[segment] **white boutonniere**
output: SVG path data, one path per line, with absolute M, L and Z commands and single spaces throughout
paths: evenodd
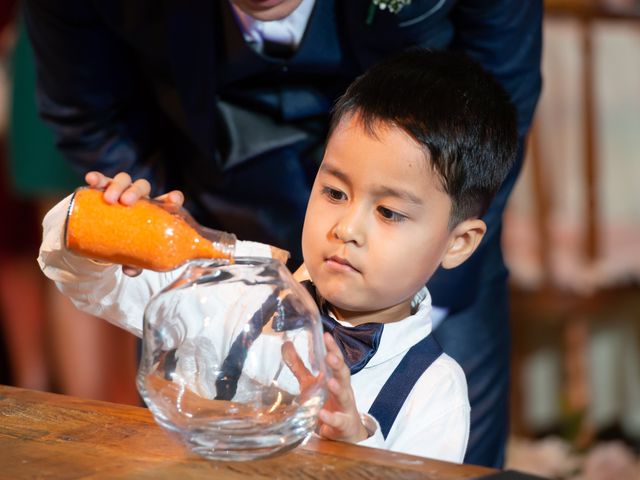
M 386 10 L 392 13 L 397 13 L 405 6 L 410 4 L 412 0 L 372 0 L 369 9 L 366 22 L 367 24 L 371 24 L 376 11 L 377 9 L 384 11 Z

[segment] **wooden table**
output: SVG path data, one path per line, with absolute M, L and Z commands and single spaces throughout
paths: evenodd
M 271 458 L 248 462 L 218 462 L 206 460 L 189 453 L 185 447 L 156 424 L 147 409 L 9 387 L 0 385 L 0 479 L 49 478 L 85 478 L 186 479 L 197 478 L 220 479 L 256 478 L 307 479 L 375 479 L 380 478 L 403 479 L 462 479 L 479 477 L 496 471 L 484 467 L 455 464 L 313 438 L 294 450 Z

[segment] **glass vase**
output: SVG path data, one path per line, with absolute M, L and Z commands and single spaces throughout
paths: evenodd
M 280 261 L 266 258 L 236 258 L 235 263 L 198 261 L 190 263 L 181 277 L 150 301 L 145 311 L 142 356 L 137 381 L 139 391 L 158 423 L 184 440 L 193 451 L 207 458 L 221 460 L 251 460 L 287 450 L 299 444 L 315 428 L 317 414 L 325 399 L 327 375 L 321 322 L 315 302 Z

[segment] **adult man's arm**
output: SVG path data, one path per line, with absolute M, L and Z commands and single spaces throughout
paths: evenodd
M 92 2 L 84 0 L 27 0 L 24 5 L 26 23 L 34 48 L 37 70 L 37 102 L 41 116 L 54 130 L 57 145 L 78 171 L 84 173 L 90 170 L 98 170 L 109 176 L 121 171 L 126 171 L 136 178 L 144 177 L 151 181 L 158 177 L 159 149 L 155 141 L 157 116 L 146 100 L 148 92 L 141 88 L 141 73 L 132 51 L 107 25 L 93 6 Z
M 453 48 L 461 50 L 478 61 L 488 70 L 493 73 L 509 94 L 518 112 L 518 130 L 521 137 L 525 135 L 530 124 L 541 89 L 540 63 L 542 42 L 542 0 L 526 0 L 515 2 L 511 0 L 462 0 L 456 6 L 451 16 L 455 27 Z
M 455 34 L 453 48 L 464 51 L 493 73 L 509 94 L 517 110 L 520 147 L 515 163 L 484 217 L 488 230 L 480 246 L 469 260 L 459 267 L 451 270 L 439 269 L 428 284 L 435 304 L 449 309 L 449 315 L 436 330 L 435 334 L 445 351 L 461 364 L 467 378 L 471 410 L 471 428 L 465 462 L 502 468 L 508 434 L 509 388 L 509 356 L 510 346 L 507 271 L 503 261 L 500 245 L 502 214 L 522 164 L 525 137 L 539 96 L 541 85 L 540 67 L 542 7 L 541 0 L 459 0 L 452 13 Z
M 474 302 L 480 287 L 479 282 L 484 281 L 479 271 L 487 268 L 484 258 L 488 242 L 499 242 L 502 213 L 520 170 L 523 158 L 525 136 L 531 122 L 542 84 L 540 69 L 542 38 L 542 0 L 528 0 L 515 2 L 511 0 L 462 0 L 455 5 L 451 18 L 455 27 L 455 35 L 452 48 L 462 51 L 475 59 L 494 75 L 508 92 L 517 110 L 520 147 L 515 164 L 492 203 L 484 218 L 489 228 L 488 234 L 477 252 L 462 266 L 452 270 L 438 270 L 428 285 L 436 304 L 445 307 L 451 312 L 463 310 Z M 502 265 L 494 264 L 496 271 L 491 274 L 497 276 Z M 465 289 L 451 288 L 452 285 L 465 285 Z

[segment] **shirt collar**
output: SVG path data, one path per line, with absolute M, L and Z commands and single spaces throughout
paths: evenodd
M 375 366 L 407 351 L 418 342 L 430 334 L 432 330 L 432 322 L 431 317 L 432 309 L 430 292 L 424 286 L 414 297 L 412 304 L 413 313 L 404 319 L 395 322 L 385 323 L 378 348 L 364 368 L 365 369 Z M 349 323 L 336 319 L 331 310 L 327 309 L 327 314 L 344 326 L 350 327 Z M 321 306 L 324 299 L 317 294 L 317 301 Z
M 424 287 L 415 295 L 419 299 L 423 296 L 414 313 L 402 320 L 395 322 L 385 324 L 380 341 L 379 346 L 375 354 L 363 369 L 370 368 L 385 362 L 390 359 L 406 352 L 415 344 L 430 334 L 432 330 L 431 315 L 431 297 L 426 287 Z
M 251 45 L 259 51 L 262 49 L 263 39 L 297 48 L 300 43 L 305 31 L 316 0 L 302 0 L 299 6 L 288 16 L 280 20 L 268 21 L 260 21 L 248 15 L 241 10 L 232 2 L 230 2 L 235 16 L 242 31 L 245 41 Z

